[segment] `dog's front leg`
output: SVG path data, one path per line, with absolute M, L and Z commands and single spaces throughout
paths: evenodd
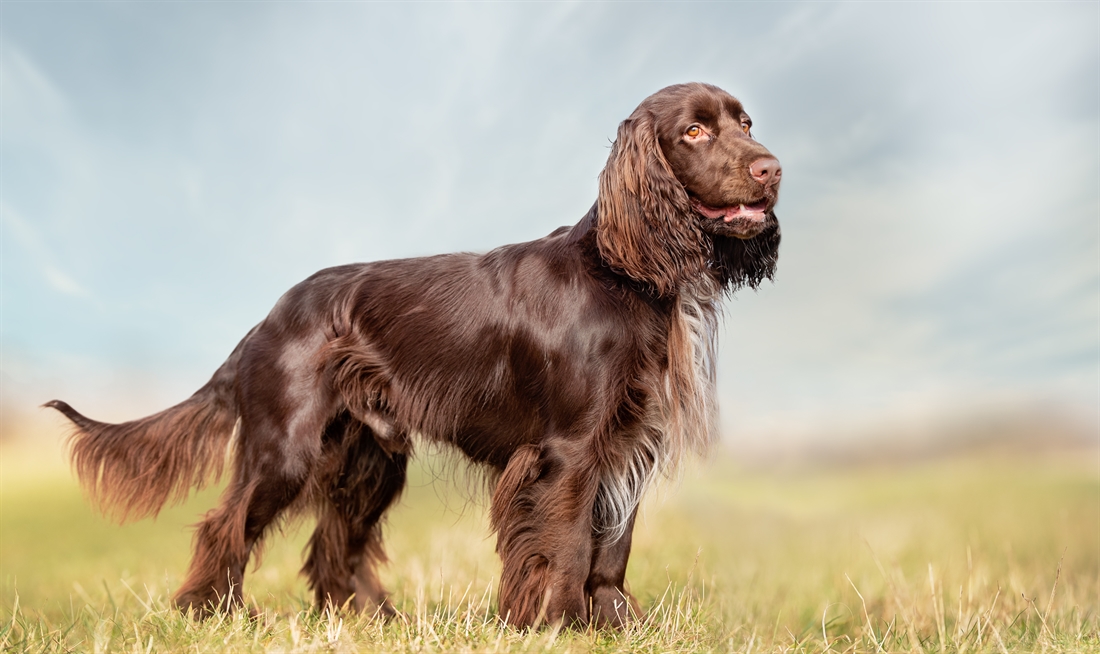
M 499 605 L 500 614 L 510 624 L 521 627 L 532 627 L 544 623 L 563 623 L 570 626 L 588 624 L 588 610 L 584 586 L 592 564 L 592 510 L 599 477 L 591 471 L 591 460 L 581 443 L 556 439 L 520 448 L 513 454 L 495 489 L 492 506 L 493 525 L 498 534 L 497 550 L 503 565 Z
M 598 628 L 611 627 L 620 628 L 631 619 L 640 616 L 640 607 L 634 597 L 625 590 L 625 576 L 628 559 L 630 554 L 634 524 L 637 511 L 636 506 L 629 518 L 624 531 L 616 540 L 610 540 L 598 534 L 593 537 L 593 552 L 591 568 L 586 584 L 586 590 L 589 600 L 590 621 Z

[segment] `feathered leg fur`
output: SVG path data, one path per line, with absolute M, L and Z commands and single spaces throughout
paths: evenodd
M 377 576 L 376 568 L 387 561 L 382 545 L 381 520 L 385 512 L 398 498 L 406 482 L 407 452 L 388 452 L 379 445 L 371 428 L 344 412 L 326 430 L 322 461 L 314 478 L 317 485 L 314 501 L 318 515 L 318 524 L 309 544 L 309 554 L 302 571 L 308 577 L 318 607 L 342 608 L 352 602 L 357 610 L 376 611 L 385 617 L 396 614 Z
M 592 554 L 593 506 L 599 479 L 585 464 L 592 459 L 582 454 L 583 442 L 548 439 L 539 446 L 523 446 L 514 453 L 497 483 L 492 502 L 492 524 L 498 535 L 497 550 L 503 565 L 499 607 L 500 614 L 508 623 L 521 627 L 533 627 L 543 623 L 586 624 L 588 619 L 588 604 L 584 592 L 584 583 L 589 574 Z

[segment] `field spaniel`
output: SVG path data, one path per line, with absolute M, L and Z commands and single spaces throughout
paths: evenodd
M 404 488 L 408 458 L 417 439 L 452 445 L 485 470 L 491 483 L 491 522 L 502 564 L 498 614 L 513 626 L 560 622 L 571 625 L 619 626 L 639 610 L 623 586 L 638 501 L 657 474 L 674 470 L 687 453 L 705 451 L 715 438 L 715 334 L 721 297 L 743 286 L 755 287 L 774 273 L 781 233 L 774 213 L 781 173 L 779 162 L 751 136 L 751 120 L 738 100 L 714 86 L 694 83 L 670 86 L 645 99 L 618 128 L 594 205 L 579 222 L 540 239 L 490 251 L 347 265 L 322 270 L 286 292 L 265 319 L 250 331 L 205 386 L 184 402 L 154 415 L 117 425 L 93 421 L 60 401 L 48 402 L 76 425 L 71 442 L 74 468 L 92 498 L 120 519 L 149 516 L 218 477 L 231 450 L 231 478 L 219 504 L 197 527 L 190 571 L 173 600 L 183 610 L 201 615 L 242 605 L 242 580 L 248 559 L 274 523 L 293 512 L 311 511 L 318 519 L 303 570 L 319 605 L 394 613 L 376 572 L 385 559 L 380 521 Z

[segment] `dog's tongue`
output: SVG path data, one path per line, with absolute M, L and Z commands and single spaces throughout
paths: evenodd
M 762 220 L 764 216 L 764 212 L 765 202 L 760 202 L 753 204 L 740 204 L 722 208 L 714 208 L 703 205 L 700 203 L 695 203 L 695 207 L 705 216 L 712 219 L 722 219 L 726 222 L 731 222 L 735 219 L 741 217 L 753 220 Z

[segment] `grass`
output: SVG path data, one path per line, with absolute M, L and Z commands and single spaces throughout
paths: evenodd
M 216 491 L 206 492 L 152 520 L 117 527 L 96 515 L 81 496 L 57 448 L 3 443 L 0 487 L 0 649 L 18 651 L 360 651 L 793 652 L 1100 652 L 1100 476 L 1095 452 L 1075 455 L 973 455 L 917 464 L 821 470 L 751 471 L 725 456 L 688 472 L 680 485 L 663 489 L 647 503 L 638 525 L 628 579 L 648 614 L 625 632 L 515 631 L 501 624 L 494 607 L 499 570 L 483 507 L 422 466 L 387 525 L 387 545 L 392 561 L 383 576 L 405 618 L 383 624 L 369 616 L 315 613 L 298 570 L 309 526 L 271 537 L 260 568 L 250 571 L 244 588 L 258 614 L 254 620 L 238 613 L 194 624 L 170 609 L 168 599 L 187 567 L 190 535 L 187 525 L 216 501 Z

